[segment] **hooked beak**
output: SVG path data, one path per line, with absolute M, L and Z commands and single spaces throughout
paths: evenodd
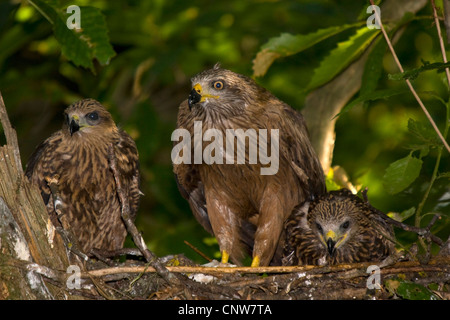
M 189 109 L 191 110 L 193 105 L 201 101 L 202 96 L 200 94 L 194 87 L 191 91 L 189 95 L 188 100 Z
M 213 98 L 218 100 L 219 96 L 209 94 L 206 89 L 206 92 L 204 92 L 202 86 L 198 83 L 194 85 L 194 86 L 190 93 L 188 100 L 188 104 L 191 111 L 192 106 L 199 102 L 203 102 L 208 98 Z
M 326 241 L 328 251 L 331 257 L 334 253 L 335 245 L 335 242 L 330 238 L 328 238 L 327 243 Z
M 331 257 L 334 253 L 336 244 L 337 237 L 336 234 L 333 230 L 329 230 L 326 234 L 326 243 L 328 251 Z
M 79 120 L 78 116 L 76 116 L 74 115 L 71 119 L 70 123 L 69 124 L 69 128 L 71 136 L 80 129 Z

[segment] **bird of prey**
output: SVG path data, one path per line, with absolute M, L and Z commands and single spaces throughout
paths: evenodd
M 118 197 L 115 179 L 110 167 L 108 156 L 108 149 L 112 144 L 121 184 L 129 200 L 130 207 L 133 218 L 136 214 L 140 198 L 138 152 L 134 140 L 124 131 L 118 128 L 114 122 L 111 115 L 98 101 L 91 99 L 84 99 L 73 104 L 64 111 L 65 120 L 61 129 L 53 134 L 36 148 L 27 165 L 26 176 L 39 187 L 50 218 L 54 221 L 56 215 L 50 182 L 53 178 L 56 182 L 60 203 L 61 216 L 58 217 L 64 229 L 69 229 L 77 241 L 80 249 L 84 252 L 89 254 L 91 249 L 112 250 L 122 249 L 127 233 L 125 225 L 121 218 L 121 204 Z
M 394 253 L 394 235 L 392 226 L 376 213 L 373 208 L 346 189 L 332 191 L 319 197 L 310 203 L 299 205 L 285 223 L 285 241 L 282 265 L 321 265 L 366 262 L 377 262 L 382 261 Z
M 324 174 L 320 163 L 310 142 L 305 122 L 301 114 L 260 86 L 250 78 L 222 68 L 217 64 L 212 68 L 204 71 L 191 78 L 192 89 L 188 99 L 180 104 L 176 129 L 186 132 L 172 151 L 174 171 L 180 192 L 189 203 L 195 217 L 203 227 L 217 238 L 221 253 L 221 263 L 227 263 L 230 259 L 240 266 L 247 247 L 252 256 L 252 266 L 269 265 L 279 241 L 285 219 L 289 216 L 296 205 L 325 192 Z M 268 153 L 276 164 L 268 163 Z M 257 161 L 254 153 L 259 150 Z M 264 169 L 275 169 L 264 173 Z

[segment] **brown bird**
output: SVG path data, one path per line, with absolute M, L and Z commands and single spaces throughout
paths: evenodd
M 112 144 L 116 160 L 121 183 L 130 201 L 131 211 L 134 219 L 138 207 L 140 194 L 139 187 L 139 174 L 138 153 L 135 142 L 128 134 L 116 126 L 109 112 L 98 102 L 92 99 L 86 99 L 77 102 L 68 107 L 64 112 L 65 120 L 61 130 L 55 133 L 37 147 L 27 164 L 26 175 L 31 181 L 39 186 L 45 204 L 51 218 L 56 216 L 55 208 L 49 183 L 50 179 L 56 179 L 61 203 L 61 213 L 60 220 L 64 229 L 69 229 L 78 241 L 79 246 L 85 253 L 89 253 L 91 249 L 116 250 L 122 248 L 127 232 L 121 217 L 121 204 L 118 197 L 115 180 L 108 159 L 108 148 Z
M 181 194 L 188 200 L 194 215 L 201 225 L 218 239 L 223 264 L 228 262 L 229 256 L 236 264 L 241 264 L 245 247 L 252 249 L 252 266 L 269 265 L 277 247 L 284 222 L 296 205 L 325 192 L 324 175 L 318 159 L 309 140 L 307 129 L 302 115 L 247 77 L 222 68 L 217 63 L 213 68 L 200 73 L 191 79 L 193 87 L 188 100 L 182 102 L 179 108 L 177 126 L 178 132 L 172 136 L 172 141 L 182 141 L 175 145 L 172 151 L 174 171 Z
M 365 262 L 377 262 L 382 261 L 394 252 L 394 234 L 392 226 L 377 214 L 372 207 L 363 202 L 358 196 L 354 195 L 347 189 L 332 191 L 319 197 L 310 203 L 298 206 L 285 223 L 285 241 L 282 265 L 320 265 Z

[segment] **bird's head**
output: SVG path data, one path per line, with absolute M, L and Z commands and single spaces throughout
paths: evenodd
M 63 131 L 72 137 L 79 137 L 85 134 L 93 135 L 94 134 L 101 135 L 105 134 L 107 135 L 116 130 L 117 130 L 116 126 L 110 114 L 98 101 L 91 99 L 84 99 L 73 104 L 64 111 L 65 120 L 63 126 Z
M 341 219 L 333 221 L 322 219 L 320 218 L 316 219 L 314 226 L 316 230 L 317 235 L 321 242 L 326 248 L 330 256 L 333 256 L 338 249 L 343 246 L 351 237 L 354 225 L 353 219 L 349 216 L 343 215 Z
M 218 63 L 213 68 L 204 71 L 198 74 L 191 79 L 192 85 L 192 89 L 189 95 L 188 100 L 189 109 L 192 111 L 207 113 L 213 113 L 225 116 L 228 116 L 241 114 L 249 103 L 254 102 L 262 95 L 257 93 L 266 91 L 257 85 L 252 79 L 225 69 L 222 69 Z
M 337 250 L 343 250 L 348 244 L 357 239 L 357 235 L 364 223 L 365 215 L 359 202 L 355 200 L 356 196 L 349 194 L 350 195 L 339 196 L 332 193 L 325 196 L 314 205 L 308 215 L 308 219 L 311 229 L 315 234 L 326 250 L 331 257 L 335 255 Z

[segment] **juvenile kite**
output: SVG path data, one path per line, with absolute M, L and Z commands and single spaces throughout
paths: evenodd
M 98 102 L 92 99 L 86 99 L 77 102 L 68 107 L 64 112 L 65 120 L 61 130 L 55 133 L 37 147 L 27 164 L 26 175 L 31 181 L 39 186 L 45 204 L 51 218 L 56 216 L 55 208 L 49 182 L 55 180 L 60 198 L 61 215 L 59 219 L 64 229 L 69 229 L 76 238 L 80 247 L 85 253 L 89 253 L 91 249 L 116 250 L 122 248 L 127 232 L 121 217 L 121 204 L 118 197 L 115 180 L 108 159 L 108 148 L 112 144 L 116 160 L 122 186 L 126 192 L 129 200 L 133 219 L 136 214 L 140 198 L 138 153 L 135 142 L 128 134 L 116 126 L 109 112 Z
M 359 198 L 346 189 L 332 191 L 320 197 L 308 204 L 298 206 L 286 222 L 285 231 L 286 236 L 282 261 L 282 265 L 319 265 L 364 262 L 378 262 L 382 261 L 394 252 L 394 235 L 392 227 Z
M 214 65 L 214 68 L 204 71 L 192 78 L 192 89 L 188 100 L 182 102 L 179 108 L 177 128 L 185 130 L 188 134 L 183 136 L 183 144 L 186 148 L 173 158 L 174 171 L 181 194 L 187 199 L 195 217 L 203 227 L 217 238 L 224 264 L 230 259 L 240 265 L 246 248 L 252 249 L 252 266 L 265 265 L 269 264 L 277 247 L 284 222 L 296 205 L 325 192 L 325 184 L 322 168 L 310 142 L 306 126 L 302 115 L 258 85 L 252 79 Z M 239 158 L 245 159 L 244 163 L 239 163 Z M 268 163 L 268 155 L 274 163 Z M 276 170 L 270 171 L 263 171 L 271 168 Z M 231 132 L 237 136 L 227 135 Z M 199 163 L 198 156 L 203 157 Z M 244 136 L 244 140 L 237 139 Z M 255 149 L 258 153 L 255 158 Z

